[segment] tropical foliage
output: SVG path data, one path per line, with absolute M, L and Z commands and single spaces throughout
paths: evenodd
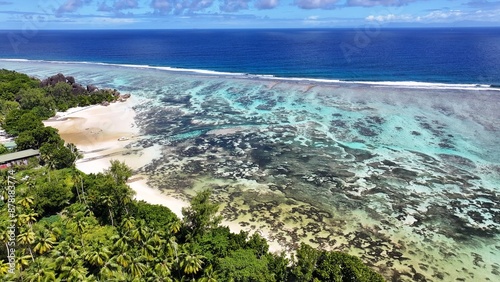
M 71 145 L 65 145 L 55 130 L 41 126 L 41 113 L 48 109 L 61 109 L 60 101 L 52 100 L 40 90 L 19 92 L 39 85 L 29 77 L 6 71 L 0 71 L 0 113 L 6 117 L 3 124 L 13 134 L 18 134 L 18 140 L 23 148 L 39 148 L 42 153 L 41 164 L 24 167 L 16 167 L 13 175 L 4 170 L 0 172 L 0 281 L 200 281 L 204 282 L 228 281 L 383 281 L 382 277 L 374 272 L 355 257 L 342 253 L 317 250 L 303 243 L 297 250 L 295 255 L 276 254 L 270 253 L 267 241 L 257 234 L 231 233 L 228 227 L 220 226 L 221 218 L 218 214 L 219 206 L 211 201 L 211 190 L 201 191 L 191 200 L 191 205 L 182 210 L 182 221 L 166 207 L 134 200 L 134 191 L 126 184 L 133 171 L 120 161 L 112 161 L 109 169 L 101 173 L 86 175 L 74 168 L 76 148 Z M 63 85 L 57 85 L 53 89 L 47 90 L 50 96 L 72 101 L 70 89 Z M 15 201 L 9 204 L 9 183 L 15 186 Z M 9 274 L 8 255 L 13 255 L 15 271 Z M 70 159 L 63 151 L 65 147 L 75 157 Z M 11 103 L 5 102 L 16 97 L 21 98 Z M 38 107 L 37 113 L 30 107 Z
M 58 111 L 64 111 L 71 107 L 84 106 L 115 100 L 114 92 L 110 90 L 100 90 L 92 92 L 84 92 L 79 94 L 73 93 L 71 85 L 62 81 L 53 86 L 42 87 L 40 81 L 14 71 L 0 70 L 0 124 L 5 131 L 16 138 L 17 150 L 34 149 L 40 149 L 42 164 L 47 164 L 51 167 L 58 169 L 71 167 L 79 156 L 72 144 L 65 144 L 58 134 L 56 129 L 49 127 L 44 127 L 42 121 L 51 117 Z M 4 148 L 0 148 L 0 154 L 8 152 Z

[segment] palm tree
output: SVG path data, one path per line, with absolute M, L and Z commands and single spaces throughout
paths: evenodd
M 154 274 L 160 277 L 167 277 L 171 275 L 171 270 L 173 265 L 173 261 L 171 257 L 166 257 L 159 259 L 158 258 L 155 262 L 153 270 Z
M 49 259 L 42 257 L 40 257 L 35 260 L 35 262 L 31 268 L 27 271 L 27 280 L 30 282 L 49 282 L 56 281 L 55 273 L 53 269 L 54 265 Z
M 183 272 L 188 275 L 193 275 L 200 271 L 202 268 L 203 261 L 202 260 L 204 257 L 200 255 L 187 253 L 183 254 L 179 265 Z
M 121 225 L 122 229 L 127 233 L 134 229 L 135 227 L 136 222 L 134 217 L 132 216 L 128 216 L 123 219 Z
M 62 230 L 55 224 L 51 224 L 46 227 L 48 230 L 53 236 L 53 237 L 57 242 L 58 238 L 62 235 Z
M 173 237 L 170 237 L 166 245 L 167 250 L 166 251 L 165 253 L 170 256 L 174 257 L 175 261 L 178 262 L 179 254 L 178 250 L 179 248 L 178 244 L 176 241 L 176 237 L 172 236 Z
M 126 252 L 123 252 L 114 257 L 114 262 L 115 260 L 117 264 L 125 268 L 130 267 L 128 266 L 132 263 L 132 259 L 130 255 Z
M 73 161 L 73 168 L 77 160 L 83 158 L 83 154 L 79 151 L 75 145 L 76 144 L 70 143 L 65 146 L 69 149 L 74 156 L 75 157 Z
M 119 279 L 112 280 L 111 278 L 118 273 L 122 273 L 121 268 L 115 261 L 114 258 L 113 258 L 104 263 L 99 272 L 99 276 L 102 281 L 111 281 L 109 280 L 116 281 L 123 281 L 124 279 L 119 280 Z M 116 278 L 118 277 L 114 277 L 112 278 Z
M 146 273 L 143 275 L 142 280 L 142 281 L 153 282 L 173 282 L 173 281 L 169 273 L 167 274 L 160 274 L 162 273 L 161 271 L 157 271 L 153 269 L 148 269 Z
M 21 271 L 30 265 L 30 258 L 33 258 L 29 256 L 31 255 L 26 255 L 23 250 L 16 250 L 15 253 L 15 266 L 16 270 Z
M 38 232 L 35 241 L 35 245 L 33 249 L 36 252 L 41 255 L 51 250 L 55 244 L 57 239 L 56 238 L 54 234 L 47 230 L 42 230 Z
M 129 249 L 129 243 L 131 240 L 131 238 L 127 235 L 116 235 L 111 237 L 111 239 L 115 242 L 113 245 L 114 252 L 115 251 L 117 251 L 121 253 L 124 252 Z
M 83 198 L 83 202 L 86 206 L 88 204 L 86 198 L 83 184 L 83 179 L 80 172 L 78 170 L 74 169 L 73 168 L 72 174 L 74 181 L 74 186 L 77 193 L 78 198 L 81 203 Z
M 68 282 L 72 281 L 79 282 L 84 281 L 87 275 L 87 270 L 83 265 L 81 260 L 75 256 L 74 257 L 70 257 L 61 268 L 61 272 L 59 276 L 59 278 L 63 279 L 63 281 L 68 281 Z
M 0 276 L 2 276 L 2 277 L 7 274 L 10 268 L 10 264 L 8 262 L 4 262 L 4 260 L 1 260 L 0 265 Z
M 147 257 L 148 257 L 148 261 L 151 261 L 153 257 L 157 256 L 161 254 L 163 250 L 163 247 L 166 241 L 163 239 L 164 235 L 163 232 L 155 230 L 151 230 L 146 236 L 145 240 L 141 242 L 141 250 L 143 254 Z
M 50 154 L 42 154 L 41 153 L 40 158 L 46 165 L 47 163 L 48 171 L 49 181 L 51 181 L 50 178 L 50 171 L 51 169 L 55 170 L 56 166 L 56 159 L 52 158 L 52 155 Z M 59 149 L 58 147 L 57 149 Z
M 218 276 L 218 272 L 214 271 L 212 265 L 209 265 L 209 266 L 205 268 L 203 272 L 203 276 L 197 281 L 201 282 L 217 282 Z
M 73 226 L 79 234 L 80 236 L 81 245 L 82 247 L 84 246 L 83 237 L 84 231 L 86 230 L 87 224 L 85 215 L 86 213 L 87 212 L 79 211 L 73 215 L 73 219 L 72 222 L 74 223 Z
M 156 246 L 160 246 L 164 244 L 162 243 L 165 243 L 165 239 L 163 239 L 165 236 L 164 232 L 156 230 L 153 230 L 149 235 L 148 240 L 151 240 Z
M 51 257 L 55 258 L 54 268 L 59 274 L 57 278 L 63 281 L 89 281 L 86 279 L 88 271 L 83 265 L 83 261 L 76 251 L 71 247 L 70 242 L 64 241 L 56 248 L 50 253 Z
M 128 215 L 129 213 L 128 208 L 132 201 L 134 195 L 132 194 L 128 195 L 126 195 L 120 199 L 122 200 L 120 204 L 124 207 L 125 211 L 125 214 Z M 135 193 L 134 191 L 133 193 Z
M 17 241 L 22 245 L 27 246 L 28 249 L 30 253 L 32 260 L 34 261 L 33 253 L 32 252 L 31 248 L 31 244 L 33 244 L 35 240 L 35 233 L 31 230 L 23 230 L 17 237 Z
M 137 222 L 135 229 L 132 229 L 131 232 L 132 239 L 133 239 L 137 242 L 142 242 L 146 240 L 151 231 L 146 224 L 144 220 L 141 220 Z
M 158 250 L 155 246 L 155 243 L 153 239 L 149 239 L 145 242 L 141 243 L 141 254 L 149 261 L 153 260 Z
M 143 262 L 147 259 L 143 256 L 137 256 L 133 258 L 128 268 L 129 273 L 135 278 L 141 277 L 145 272 L 147 268 L 147 265 Z
M 78 256 L 77 252 L 71 247 L 69 242 L 67 241 L 63 241 L 63 242 L 50 252 L 50 256 L 55 259 L 55 269 L 60 271 L 62 267 L 69 262 L 70 258 Z
M 53 271 L 49 269 L 39 268 L 36 272 L 32 274 L 28 277 L 28 281 L 31 282 L 49 282 L 56 281 L 55 275 L 54 271 Z
M 109 216 L 111 221 L 111 225 L 114 226 L 114 221 L 113 217 L 112 208 L 114 206 L 114 202 L 112 197 L 109 195 L 105 196 L 100 197 L 101 202 L 108 208 Z
M 18 201 L 18 204 L 25 208 L 25 209 L 30 210 L 34 203 L 34 198 L 30 196 L 25 196 L 27 197 L 24 197 Z
M 103 271 L 105 269 L 102 269 L 102 271 L 99 275 L 100 279 L 100 280 L 97 281 L 131 281 L 131 280 L 128 274 L 124 272 L 122 271 L 124 270 L 119 269 L 111 271 Z
M 95 245 L 93 245 L 91 251 L 90 251 L 85 254 L 85 258 L 90 264 L 94 266 L 101 267 L 105 265 L 109 259 L 111 254 L 111 253 L 107 247 L 102 247 Z
M 30 208 L 28 208 L 26 213 L 19 215 L 18 221 L 20 226 L 22 226 L 26 224 L 30 227 L 30 230 L 32 227 L 32 222 L 33 224 L 36 220 L 38 216 L 38 214 L 34 212 L 34 210 Z
M 170 230 L 173 234 L 177 234 L 180 230 L 182 227 L 182 222 L 180 220 L 176 220 L 174 221 L 169 224 L 169 228 Z

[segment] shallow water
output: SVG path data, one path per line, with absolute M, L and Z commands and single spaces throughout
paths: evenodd
M 500 275 L 500 150 L 497 143 L 500 138 L 500 90 L 448 89 L 436 87 L 412 88 L 377 85 L 265 79 L 183 73 L 152 69 L 105 65 L 37 62 L 1 61 L 1 67 L 43 77 L 59 72 L 76 77 L 81 83 L 113 88 L 152 100 L 136 107 L 138 125 L 149 138 L 134 146 L 163 145 L 163 157 L 140 170 L 150 175 L 152 184 L 173 193 L 189 195 L 200 189 L 212 188 L 226 218 L 250 230 L 265 232 L 284 246 L 292 247 L 301 241 L 325 248 L 346 251 L 359 256 L 392 280 L 497 281 Z

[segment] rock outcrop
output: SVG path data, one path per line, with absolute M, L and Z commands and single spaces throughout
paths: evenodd
M 94 85 L 87 85 L 87 90 L 89 93 L 94 92 L 99 90 L 99 88 Z
M 67 80 L 65 76 L 61 73 L 56 74 L 48 78 L 41 81 L 41 86 L 45 87 L 46 86 L 55 86 L 57 83 L 62 82 L 67 82 Z
M 72 85 L 75 84 L 75 78 L 72 76 L 68 76 L 66 77 L 67 83 L 68 83 Z
M 84 94 L 86 92 L 86 88 L 85 88 L 80 84 L 74 83 L 70 86 L 72 86 L 72 93 L 75 94 Z
M 66 83 L 72 86 L 72 93 L 75 94 L 82 94 L 95 92 L 99 90 L 99 88 L 94 85 L 88 85 L 85 87 L 80 84 L 78 84 L 73 76 L 65 76 L 61 73 L 48 77 L 40 82 L 41 87 L 54 86 L 59 83 Z

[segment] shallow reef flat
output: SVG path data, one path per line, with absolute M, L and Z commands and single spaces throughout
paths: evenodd
M 500 103 L 496 92 L 428 90 L 379 88 L 353 85 L 315 85 L 282 82 L 269 86 L 268 82 L 189 77 L 185 80 L 178 79 L 161 90 L 161 103 L 153 107 L 139 108 L 139 125 L 152 137 L 148 142 L 165 144 L 163 158 L 145 169 L 155 186 L 188 194 L 208 187 L 215 191 L 215 197 L 223 206 L 222 213 L 226 219 L 237 223 L 245 229 L 262 232 L 281 245 L 292 248 L 302 241 L 325 248 L 347 251 L 358 255 L 393 280 L 496 280 L 498 265 L 499 199 L 498 195 L 499 169 L 496 141 L 498 137 L 498 115 L 493 108 Z
M 336 83 L 186 74 L 150 69 L 75 64 L 17 63 L 17 70 L 35 75 L 53 74 L 55 70 L 88 79 L 93 84 L 116 88 L 151 100 L 135 107 L 137 123 L 146 137 L 133 145 L 140 147 L 162 145 L 162 156 L 137 171 L 150 177 L 150 184 L 172 194 L 189 196 L 202 189 L 211 188 L 226 220 L 246 230 L 262 233 L 285 248 L 292 248 L 301 242 L 358 255 L 391 281 L 498 281 L 500 274 L 500 151 L 497 144 L 500 139 L 500 91 L 490 90 L 397 87 L 350 83 Z

